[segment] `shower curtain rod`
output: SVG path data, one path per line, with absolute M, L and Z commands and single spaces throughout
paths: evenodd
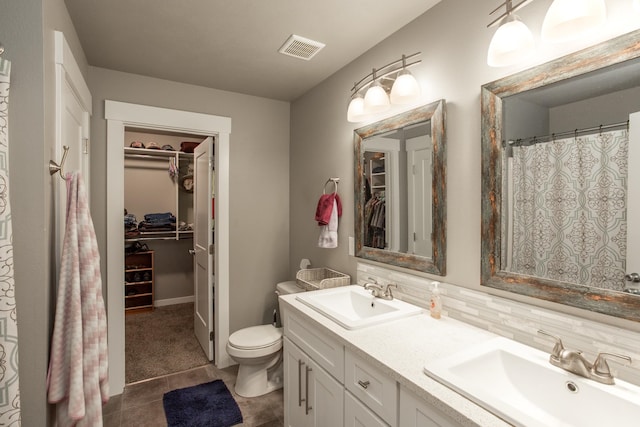
M 509 140 L 508 143 L 509 146 L 525 146 L 534 145 L 538 143 L 550 142 L 558 138 L 572 135 L 576 137 L 579 135 L 585 135 L 603 131 L 616 129 L 625 127 L 628 131 L 629 123 L 629 119 L 627 121 L 594 127 L 579 129 L 557 133 L 553 133 L 549 135 L 528 137 L 523 139 Z

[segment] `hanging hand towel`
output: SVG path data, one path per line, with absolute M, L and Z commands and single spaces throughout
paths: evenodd
M 342 213 L 342 207 L 340 198 L 338 194 L 334 192 L 329 194 L 323 194 L 319 199 L 316 211 L 315 219 L 320 226 L 328 224 L 330 220 L 334 205 L 334 200 L 337 205 L 337 209 L 338 217 L 341 217 Z
M 334 248 L 338 247 L 338 219 L 339 213 L 337 200 L 335 198 L 333 202 L 333 207 L 331 211 L 330 219 L 327 225 L 322 225 L 318 242 L 318 246 L 322 248 Z
M 60 273 L 48 376 L 48 402 L 56 404 L 57 426 L 102 426 L 102 405 L 108 401 L 108 378 L 106 313 L 102 293 L 99 253 L 85 188 L 81 175 L 68 173 L 66 177 L 67 185 L 67 215 L 61 260 Z

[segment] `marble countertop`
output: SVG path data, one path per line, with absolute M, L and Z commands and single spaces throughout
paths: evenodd
M 291 310 L 303 315 L 327 334 L 342 342 L 347 350 L 351 351 L 361 358 L 377 367 L 410 391 L 464 426 L 511 426 L 508 423 L 449 388 L 426 375 L 423 370 L 425 365 L 497 336 L 495 334 L 444 316 L 440 319 L 433 319 L 426 311 L 419 315 L 357 330 L 347 330 L 311 308 L 296 300 L 296 294 L 280 296 L 280 302 L 285 310 Z

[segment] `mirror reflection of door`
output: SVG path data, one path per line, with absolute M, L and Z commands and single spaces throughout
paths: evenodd
M 432 254 L 431 247 L 431 234 L 432 214 L 431 206 L 432 190 L 431 186 L 432 164 L 431 148 L 432 144 L 430 134 L 426 134 L 407 139 L 406 148 L 407 157 L 408 207 L 408 238 L 409 245 L 408 252 L 430 258 Z
M 364 149 L 365 201 L 364 216 L 364 246 L 398 252 L 418 255 L 428 258 L 432 257 L 432 190 L 431 186 L 432 166 L 432 147 L 430 121 L 401 128 L 366 139 L 363 143 Z

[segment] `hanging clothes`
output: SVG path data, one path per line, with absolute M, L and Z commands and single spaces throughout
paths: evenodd
M 67 216 L 61 261 L 55 317 L 48 376 L 48 402 L 56 404 L 57 426 L 102 426 L 102 405 L 108 401 L 107 325 L 102 290 L 99 253 L 89 209 L 86 191 L 80 173 L 70 173 L 66 175 L 67 189 Z
M 364 210 L 364 246 L 382 249 L 386 248 L 386 206 L 384 197 L 379 194 L 375 194 L 365 205 Z

